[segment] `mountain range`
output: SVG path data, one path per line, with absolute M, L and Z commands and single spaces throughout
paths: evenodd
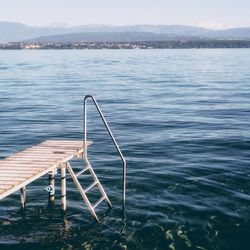
M 38 27 L 29 26 L 21 23 L 9 22 L 0 22 L 0 42 L 18 42 L 23 41 L 46 42 L 108 42 L 151 41 L 180 40 L 184 39 L 189 40 L 220 39 L 246 40 L 250 40 L 250 28 L 236 28 L 220 30 L 213 30 L 199 27 L 180 25 L 137 25 L 125 26 L 103 25 L 87 25 L 67 27 L 56 27 L 54 26 Z

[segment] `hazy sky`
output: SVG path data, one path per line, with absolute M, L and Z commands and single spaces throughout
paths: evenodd
M 30 25 L 36 25 L 40 26 L 58 23 L 66 23 L 70 25 L 91 24 L 109 24 L 120 25 L 143 24 L 180 24 L 193 25 L 214 28 L 223 28 L 245 26 L 250 26 L 250 0 L 122 0 L 31 0 L 0 0 L 0 21 L 15 21 L 24 23 Z

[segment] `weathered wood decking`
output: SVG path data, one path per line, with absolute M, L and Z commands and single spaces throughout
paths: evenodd
M 47 140 L 42 143 L 10 156 L 0 161 L 0 200 L 9 195 L 15 192 L 20 189 L 22 193 L 22 188 L 44 175 L 60 167 L 60 164 L 67 162 L 73 158 L 78 156 L 83 153 L 83 141 L 63 140 Z M 91 142 L 88 142 L 87 145 L 91 145 Z

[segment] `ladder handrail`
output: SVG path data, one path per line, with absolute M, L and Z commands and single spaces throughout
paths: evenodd
M 123 185 L 122 202 L 123 208 L 125 207 L 126 189 L 126 161 L 120 149 L 118 144 L 115 139 L 111 130 L 101 110 L 94 96 L 90 95 L 86 95 L 84 98 L 84 132 L 84 154 L 87 159 L 87 99 L 92 99 L 93 102 L 103 122 L 105 127 L 109 134 L 116 148 L 123 163 Z

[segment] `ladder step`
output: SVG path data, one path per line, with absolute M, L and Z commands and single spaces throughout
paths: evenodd
M 106 197 L 107 196 L 103 196 L 93 205 L 93 209 L 95 209 Z
M 75 174 L 76 176 L 77 177 L 82 174 L 86 171 L 90 169 L 90 166 L 88 166 L 86 167 L 82 170 Z
M 89 191 L 91 189 L 96 185 L 98 184 L 98 181 L 97 180 L 91 184 L 85 189 L 84 190 L 85 193 Z

